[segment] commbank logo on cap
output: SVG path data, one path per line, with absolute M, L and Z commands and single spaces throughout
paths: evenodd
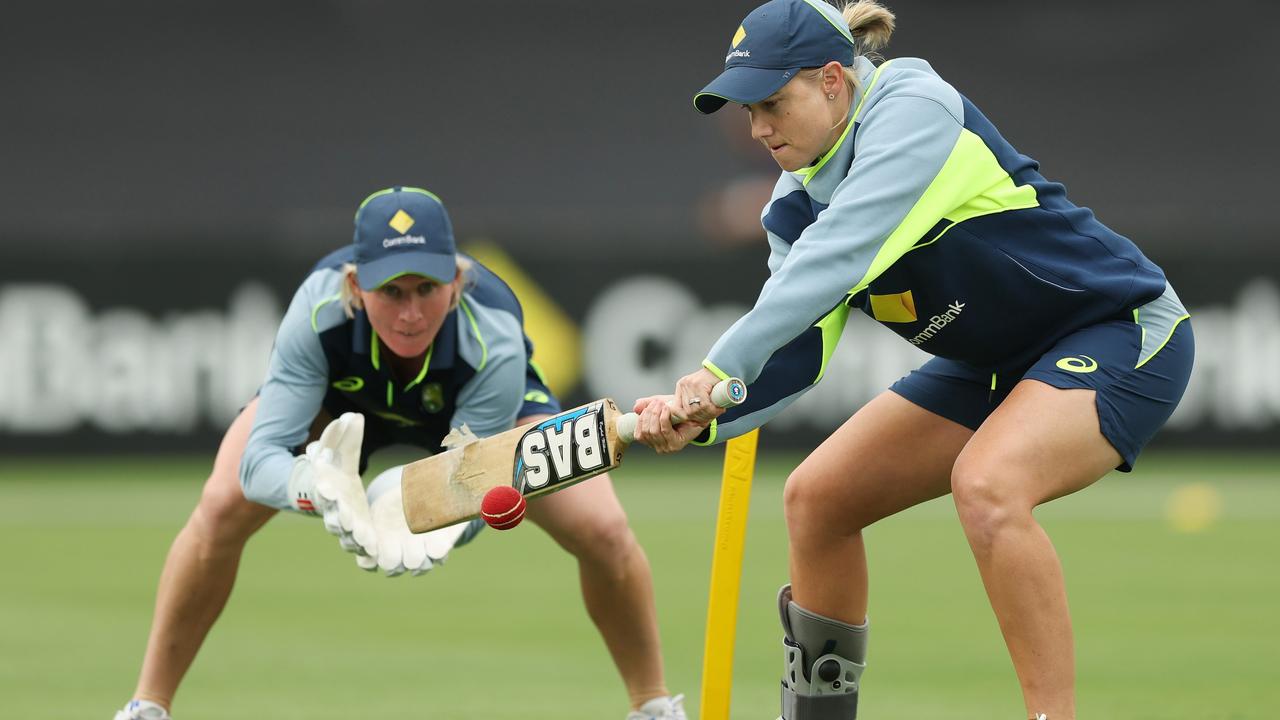
M 406 233 L 416 222 L 408 213 L 401 209 L 394 215 L 388 223 L 393 229 L 402 234 Z
M 740 26 L 733 37 L 731 51 L 726 55 L 725 60 L 726 64 L 735 58 L 748 58 L 752 55 L 749 50 L 739 50 L 738 47 L 746 37 L 747 34 L 744 27 Z

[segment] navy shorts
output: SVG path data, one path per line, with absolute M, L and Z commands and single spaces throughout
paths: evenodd
M 1084 388 L 1096 390 L 1096 404 L 1101 432 L 1124 459 L 1118 469 L 1129 472 L 1141 451 L 1172 414 L 1187 385 L 1194 359 L 1194 338 L 1190 322 L 1183 316 L 1157 337 L 1151 329 L 1131 320 L 1110 320 L 1075 331 L 1061 339 L 1032 365 L 1021 372 L 992 373 L 958 361 L 934 358 L 892 385 L 889 389 L 917 405 L 976 431 L 1021 379 L 1034 379 L 1058 388 Z

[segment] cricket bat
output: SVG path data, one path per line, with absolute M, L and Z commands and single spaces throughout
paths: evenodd
M 413 533 L 422 533 L 478 517 L 484 495 L 495 486 L 511 485 L 528 498 L 564 489 L 589 478 L 618 467 L 633 436 L 637 416 L 633 413 L 621 413 L 612 399 L 604 398 L 535 422 L 486 438 L 482 438 L 404 466 L 402 484 L 405 520 Z M 732 377 L 714 385 L 710 399 L 722 408 L 741 404 L 746 398 L 746 385 Z

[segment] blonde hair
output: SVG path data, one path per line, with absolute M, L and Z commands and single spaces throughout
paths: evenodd
M 875 53 L 887 46 L 896 26 L 896 19 L 894 14 L 876 0 L 856 0 L 845 5 L 842 10 L 842 14 L 856 43 L 855 47 L 856 53 L 873 59 L 883 59 Z
M 353 278 L 357 271 L 357 266 L 353 263 L 345 263 L 340 269 L 343 279 L 340 285 L 340 303 L 347 318 L 353 318 L 356 310 L 363 309 L 363 304 L 361 298 L 352 288 Z M 462 292 L 473 283 L 471 272 L 473 261 L 461 255 L 456 255 L 456 266 L 462 273 L 462 277 L 459 282 L 453 283 L 453 295 L 449 307 L 450 311 L 456 309 L 460 301 Z
M 844 19 L 855 42 L 855 53 L 877 62 L 884 61 L 877 51 L 887 46 L 896 26 L 896 17 L 891 11 L 876 0 L 854 0 L 845 4 L 841 11 Z M 850 93 L 851 101 L 850 106 L 845 115 L 834 127 L 838 127 L 849 118 L 858 97 L 860 89 L 857 73 L 853 67 L 845 66 L 843 72 L 845 83 Z M 820 80 L 822 76 L 822 67 L 803 71 L 803 75 L 810 80 Z

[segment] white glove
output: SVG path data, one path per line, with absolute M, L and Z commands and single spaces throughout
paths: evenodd
M 430 571 L 435 564 L 443 564 L 448 554 L 460 541 L 469 541 L 477 530 L 473 523 L 464 522 L 418 535 L 411 532 L 404 517 L 402 486 L 402 466 L 397 466 L 380 474 L 369 486 L 368 495 L 374 527 L 377 535 L 377 548 L 376 563 L 370 558 L 357 557 L 357 565 L 366 570 L 380 569 L 390 578 L 408 571 L 416 576 Z
M 372 557 L 377 555 L 377 540 L 359 471 L 360 453 L 363 439 L 364 417 L 358 413 L 347 413 L 328 424 L 317 441 L 308 444 L 305 454 L 296 458 L 289 483 L 289 495 L 298 511 L 322 515 L 325 529 L 338 537 L 343 550 Z

